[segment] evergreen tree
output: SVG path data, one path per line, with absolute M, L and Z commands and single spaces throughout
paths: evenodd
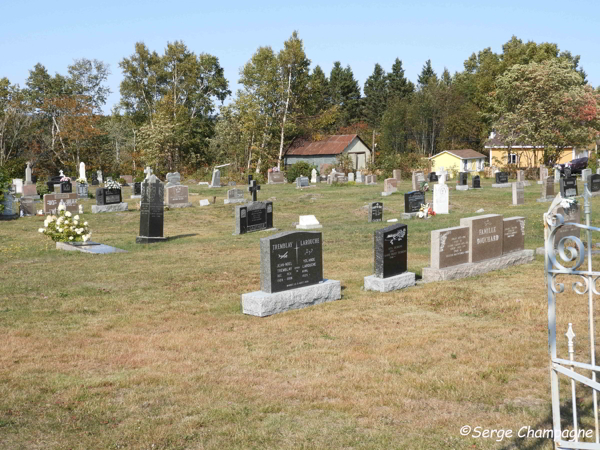
M 353 74 L 352 70 L 349 65 L 343 69 L 340 62 L 336 61 L 330 75 L 330 89 L 332 104 L 340 106 L 341 120 L 341 125 L 344 126 L 359 118 L 360 108 L 359 102 L 361 97 L 359 85 Z
M 431 65 L 431 60 L 427 60 L 422 69 L 421 73 L 418 77 L 418 83 L 420 87 L 426 86 L 432 78 L 437 80 L 437 76 Z
M 388 92 L 390 98 L 402 98 L 406 97 L 414 92 L 414 84 L 406 79 L 404 70 L 402 66 L 402 61 L 398 58 L 396 58 L 391 71 L 386 75 Z
M 384 70 L 382 68 L 379 64 L 375 64 L 373 73 L 366 81 L 364 85 L 364 96 L 363 100 L 364 110 L 364 116 L 371 127 L 375 128 L 379 128 L 381 120 L 386 108 L 387 98 L 387 82 Z

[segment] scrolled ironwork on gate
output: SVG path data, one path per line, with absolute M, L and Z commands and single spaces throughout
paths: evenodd
M 544 216 L 545 236 L 545 264 L 548 298 L 548 326 L 554 444 L 556 449 L 600 449 L 600 435 L 597 398 L 600 385 L 597 381 L 597 373 L 600 369 L 596 364 L 595 350 L 594 295 L 600 294 L 597 283 L 600 277 L 600 273 L 592 270 L 593 243 L 592 232 L 600 232 L 600 228 L 591 226 L 591 195 L 586 181 L 584 185 L 584 208 L 585 224 L 570 222 L 565 222 L 565 216 L 553 212 L 557 206 L 562 206 L 563 210 L 577 207 L 571 199 L 564 199 L 558 195 Z M 558 358 L 556 340 L 557 336 L 556 313 L 556 305 L 557 295 L 565 292 L 565 283 L 562 277 L 577 277 L 571 284 L 571 289 L 576 295 L 588 295 L 588 319 L 590 352 L 589 361 L 583 362 L 577 360 L 575 356 L 575 330 L 570 322 L 565 332 L 569 358 Z M 584 385 L 592 389 L 594 421 L 594 431 L 586 435 L 581 430 L 576 393 L 578 384 Z M 560 375 L 570 379 L 572 412 L 572 427 L 568 434 L 568 438 L 564 438 L 561 422 L 561 407 L 559 391 Z M 568 226 L 571 231 L 579 230 L 585 236 L 565 235 L 564 230 Z M 556 281 L 559 274 L 562 282 Z M 592 434 L 591 439 L 587 437 Z

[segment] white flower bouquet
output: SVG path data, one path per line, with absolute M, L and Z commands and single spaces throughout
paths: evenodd
M 44 222 L 44 228 L 39 228 L 39 232 L 48 236 L 55 242 L 87 242 L 90 238 L 92 233 L 89 228 L 88 222 L 82 222 L 79 215 L 73 216 L 71 212 L 66 211 L 66 207 L 62 201 L 58 208 L 58 216 L 48 216 Z

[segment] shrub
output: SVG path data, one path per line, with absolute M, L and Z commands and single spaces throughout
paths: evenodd
M 305 176 L 310 178 L 312 170 L 317 168 L 309 163 L 304 161 L 298 161 L 287 168 L 286 175 L 288 182 L 293 183 L 297 178 L 301 176 Z
M 72 213 L 67 211 L 63 202 L 58 208 L 58 217 L 54 216 L 48 216 L 44 222 L 44 228 L 40 228 L 38 231 L 48 236 L 55 242 L 87 242 L 90 238 L 92 234 L 88 226 L 87 222 L 82 222 L 79 215 L 72 217 Z
M 37 194 L 41 196 L 43 199 L 43 195 L 48 193 L 50 192 L 46 183 L 46 182 L 39 178 L 36 184 L 36 188 Z
M 402 175 L 408 176 L 415 170 L 424 170 L 429 168 L 429 161 L 421 155 L 414 153 L 398 153 L 396 154 L 388 154 L 378 158 L 375 165 L 369 164 L 368 166 L 371 172 L 377 172 L 385 178 L 391 178 L 393 174 L 393 170 L 397 169 L 401 170 Z
M 592 170 L 592 174 L 595 174 L 597 170 L 598 166 L 598 156 L 596 152 L 594 151 L 590 151 L 589 153 L 588 160 L 588 164 L 587 168 L 591 169 Z
M 120 178 L 117 180 L 120 185 L 126 185 L 127 183 L 125 179 L 124 178 Z
M 3 203 L 4 199 L 4 192 L 10 188 L 12 182 L 9 176 L 8 172 L 4 167 L 0 167 L 0 214 L 4 209 Z

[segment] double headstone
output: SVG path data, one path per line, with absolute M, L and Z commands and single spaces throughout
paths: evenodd
M 415 274 L 407 271 L 407 226 L 403 224 L 397 224 L 374 231 L 374 275 L 369 276 L 364 278 L 364 286 L 365 290 L 372 290 L 384 292 L 400 289 L 415 285 Z
M 236 188 L 237 189 L 231 189 L 227 191 L 227 197 L 224 201 L 224 204 L 238 203 L 242 203 L 245 202 L 244 193 L 244 191 Z
M 295 179 L 297 188 L 309 187 L 310 185 L 308 177 L 303 176 L 301 176 Z M 275 172 L 278 173 L 282 173 L 280 172 Z
M 45 194 L 43 197 L 43 209 L 45 215 L 56 215 L 61 201 L 65 204 L 66 210 L 72 213 L 78 213 L 77 193 L 62 194 Z
M 504 172 L 496 172 L 495 175 L 495 183 L 491 185 L 493 186 L 491 187 L 501 187 L 499 188 L 506 187 L 510 187 L 510 185 L 508 181 L 508 174 Z
M 244 313 L 262 317 L 293 309 L 297 309 L 341 298 L 341 286 L 339 281 L 323 279 L 322 232 L 297 231 L 280 233 L 260 239 L 261 269 L 261 290 L 242 295 L 242 308 Z
M 167 240 L 164 236 L 164 184 L 154 175 L 150 175 L 143 183 L 140 213 L 140 229 L 139 236 L 136 237 L 136 243 L 141 243 L 145 244 Z
M 166 205 L 170 208 L 177 208 L 190 207 L 193 205 L 189 202 L 188 191 L 188 186 L 178 184 L 170 186 L 167 185 L 165 188 L 165 201 Z
M 383 203 L 381 202 L 373 202 L 369 204 L 368 218 L 368 222 L 379 222 L 383 221 Z
M 285 183 L 284 173 L 282 172 L 269 172 L 268 175 L 268 184 L 281 184 Z
M 124 211 L 128 210 L 128 205 L 126 202 L 122 202 L 122 192 L 120 188 L 98 188 L 96 191 L 96 205 L 92 205 L 91 209 L 94 214 L 98 213 Z
M 273 203 L 269 201 L 263 202 L 254 201 L 243 205 L 236 206 L 235 215 L 235 233 L 236 235 L 265 230 L 273 228 Z

